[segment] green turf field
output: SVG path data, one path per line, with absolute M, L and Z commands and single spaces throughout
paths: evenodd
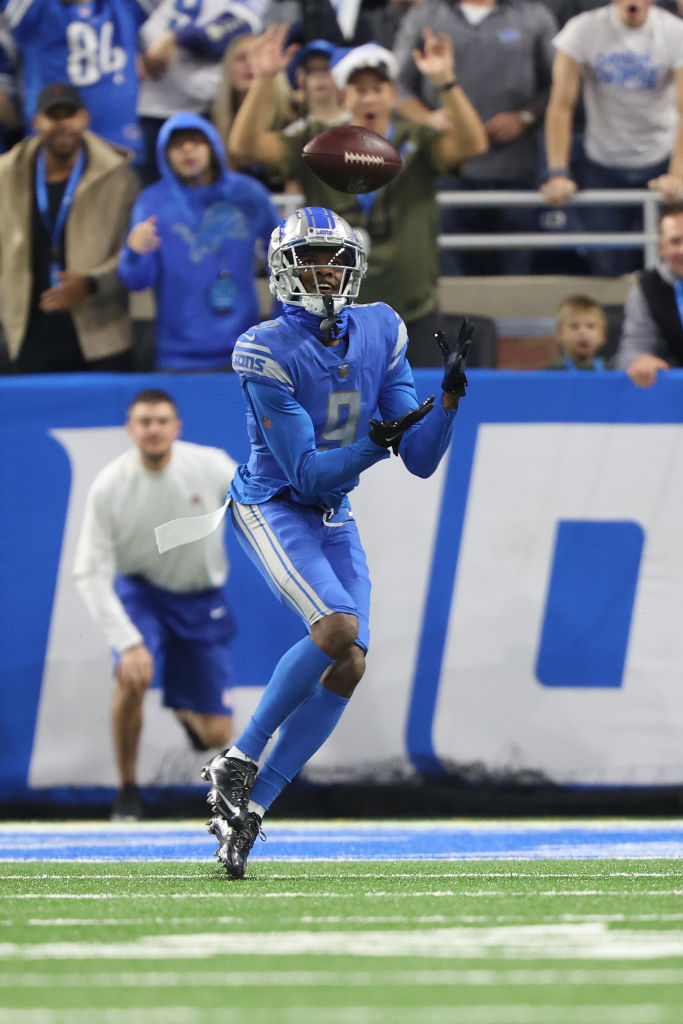
M 0 1024 L 211 1024 L 233 1020 L 253 1024 L 448 1024 L 681 1024 L 683 1020 L 683 891 L 680 863 L 674 860 L 253 862 L 247 879 L 231 883 L 212 862 L 20 862 L 0 864 Z

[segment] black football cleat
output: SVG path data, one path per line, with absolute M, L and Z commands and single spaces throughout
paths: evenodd
M 215 836 L 219 843 L 219 846 L 226 842 L 231 832 L 231 829 L 227 822 L 222 816 L 217 815 L 206 822 L 207 831 Z
M 204 780 L 211 783 L 211 788 L 207 797 L 207 801 L 216 815 L 222 816 L 230 826 L 236 827 L 245 821 L 250 793 L 259 767 L 255 762 L 229 757 L 229 749 L 213 757 L 201 770 L 201 775 Z
M 227 855 L 226 850 L 227 842 L 232 834 L 232 830 L 225 819 L 221 815 L 216 815 L 206 823 L 208 832 L 216 837 L 219 844 L 213 855 L 220 860 L 223 865 L 227 867 L 226 859 Z
M 257 836 L 265 840 L 266 836 L 261 830 L 262 818 L 255 812 L 250 812 L 243 823 L 235 828 L 229 835 L 226 843 L 220 846 L 217 855 L 223 864 L 229 876 L 234 879 L 239 879 L 244 876 L 246 861 Z

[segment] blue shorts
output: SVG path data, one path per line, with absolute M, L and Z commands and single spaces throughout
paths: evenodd
M 175 709 L 186 709 L 207 714 L 231 714 L 230 691 L 233 681 L 229 644 L 235 632 L 235 626 L 224 588 L 220 588 L 186 594 L 176 594 L 157 587 L 138 577 L 117 576 L 115 589 L 130 618 L 141 633 L 155 663 L 155 677 L 152 685 L 162 687 L 164 706 Z
M 238 540 L 248 556 L 259 570 L 277 598 L 303 619 L 309 629 L 317 621 L 334 612 L 348 613 L 357 616 L 359 623 L 357 645 L 367 652 L 369 644 L 369 609 L 371 588 L 366 559 L 355 522 L 350 512 L 336 517 L 339 521 L 326 522 L 322 510 L 298 505 L 288 500 L 276 498 L 259 504 L 245 505 L 233 500 L 230 505 L 232 520 Z

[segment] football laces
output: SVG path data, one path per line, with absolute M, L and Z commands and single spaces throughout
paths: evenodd
M 344 162 L 352 164 L 372 165 L 379 166 L 384 164 L 384 159 L 381 155 L 359 152 L 355 152 L 346 150 L 344 153 Z

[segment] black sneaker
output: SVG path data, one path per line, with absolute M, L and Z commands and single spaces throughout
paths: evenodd
M 217 755 L 202 768 L 201 775 L 204 780 L 212 784 L 207 799 L 215 814 L 223 816 L 231 827 L 238 827 L 245 819 L 249 798 L 259 766 L 254 762 L 230 757 L 228 749 Z
M 265 841 L 266 837 L 261 828 L 262 818 L 255 812 L 249 812 L 243 823 L 230 832 L 225 843 L 220 844 L 217 855 L 225 867 L 229 876 L 235 879 L 243 878 L 246 860 L 258 835 Z
M 116 797 L 111 811 L 110 820 L 116 822 L 128 821 L 129 822 L 142 820 L 144 817 L 144 808 L 136 785 L 132 783 L 126 783 L 119 791 Z

